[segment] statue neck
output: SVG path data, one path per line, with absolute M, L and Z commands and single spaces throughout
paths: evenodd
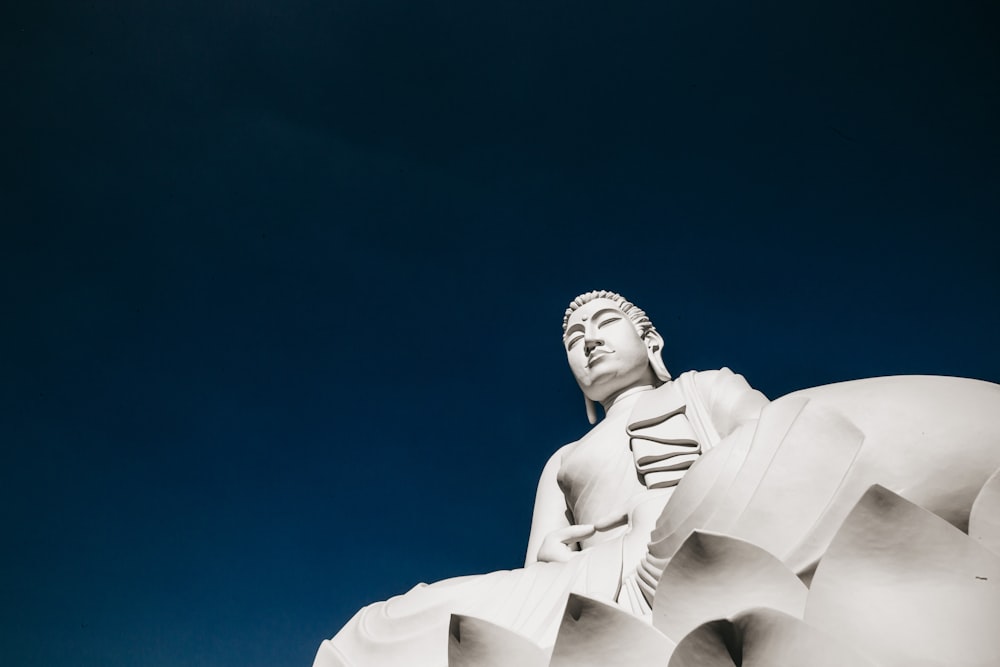
M 612 410 L 619 411 L 624 406 L 633 404 L 639 394 L 657 388 L 651 383 L 627 388 L 616 393 L 601 401 L 606 416 L 610 414 Z

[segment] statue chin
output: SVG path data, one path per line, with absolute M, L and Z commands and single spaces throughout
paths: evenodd
M 526 567 L 420 585 L 400 596 L 362 608 L 335 637 L 322 643 L 313 666 L 599 665 L 610 664 L 731 665 L 736 651 L 750 664 L 795 663 L 818 665 L 1000 664 L 1000 418 L 1000 386 L 976 380 L 925 376 L 878 377 L 802 390 L 770 402 L 729 369 L 684 373 L 674 380 L 649 365 L 641 383 L 633 380 L 607 393 L 589 386 L 584 395 L 613 405 L 601 427 L 555 453 L 540 478 Z M 548 554 L 552 562 L 536 562 L 532 552 Z

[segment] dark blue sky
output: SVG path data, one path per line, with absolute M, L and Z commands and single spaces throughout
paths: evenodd
M 595 287 L 618 290 L 647 310 L 667 341 L 666 362 L 673 371 L 731 366 L 772 398 L 805 386 L 880 374 L 939 373 L 1000 381 L 1000 260 L 1000 18 L 992 2 L 427 2 L 35 2 L 6 9 L 0 25 L 1 140 L 0 513 L 0 662 L 6 665 L 308 666 L 317 646 L 363 604 L 447 576 L 520 565 L 537 475 L 551 451 L 586 430 L 582 400 L 564 363 L 559 326 L 567 300 Z

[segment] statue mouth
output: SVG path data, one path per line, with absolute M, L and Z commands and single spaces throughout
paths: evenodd
M 611 354 L 611 350 L 607 350 L 603 351 L 596 351 L 591 354 L 588 358 L 586 365 L 587 369 L 593 366 L 593 365 Z

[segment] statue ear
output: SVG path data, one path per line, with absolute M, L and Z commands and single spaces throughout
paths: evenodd
M 644 338 L 650 365 L 656 377 L 665 382 L 671 379 L 671 375 L 666 368 L 662 358 L 662 350 L 664 345 L 662 337 L 655 330 L 651 329 Z

